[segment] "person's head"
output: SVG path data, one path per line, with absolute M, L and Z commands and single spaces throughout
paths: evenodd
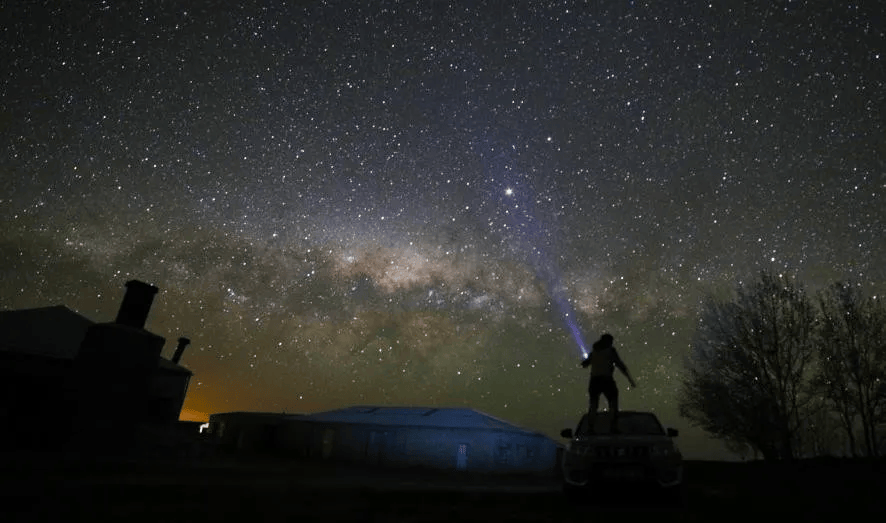
M 601 347 L 612 347 L 614 339 L 612 335 L 605 332 L 600 338 L 600 340 L 594 345 L 598 345 L 597 344 Z

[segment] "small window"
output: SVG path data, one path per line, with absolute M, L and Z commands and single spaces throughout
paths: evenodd
M 508 464 L 511 462 L 513 450 L 510 443 L 503 440 L 500 440 L 497 445 L 495 453 L 495 462 L 498 464 Z
M 464 443 L 457 444 L 456 465 L 456 470 L 466 470 L 468 463 L 468 444 Z

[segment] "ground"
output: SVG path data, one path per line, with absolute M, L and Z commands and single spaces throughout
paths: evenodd
M 684 507 L 662 505 L 627 489 L 581 503 L 569 503 L 562 494 L 559 481 L 553 478 L 472 476 L 421 472 L 395 472 L 265 460 L 235 463 L 229 460 L 165 460 L 137 461 L 80 459 L 72 457 L 13 453 L 2 456 L 2 521 L 161 521 L 165 522 L 238 521 L 360 521 L 370 522 L 457 521 L 540 521 L 585 522 L 595 518 L 617 517 L 617 521 L 742 521 L 774 513 L 802 520 L 829 520 L 849 514 L 882 514 L 886 479 L 881 462 L 822 461 L 780 466 L 762 464 L 690 462 L 686 465 L 687 490 Z

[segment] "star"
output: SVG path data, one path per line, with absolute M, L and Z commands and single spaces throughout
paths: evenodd
M 351 2 L 332 1 L 258 6 L 240 3 L 181 13 L 173 3 L 145 3 L 134 17 L 130 2 L 13 7 L 0 23 L 4 41 L 3 122 L 0 132 L 0 263 L 0 309 L 64 305 L 95 321 L 113 321 L 127 279 L 150 281 L 160 289 L 146 328 L 173 341 L 182 334 L 193 341 L 181 362 L 195 373 L 184 407 L 196 417 L 227 411 L 307 412 L 362 403 L 465 405 L 557 437 L 587 406 L 587 374 L 578 367 L 582 344 L 609 331 L 639 386 L 619 397 L 625 408 L 655 411 L 663 422 L 680 429 L 681 448 L 690 459 L 729 456 L 726 448 L 680 418 L 675 399 L 703 299 L 769 268 L 796 275 L 814 290 L 843 278 L 857 278 L 871 296 L 886 293 L 882 158 L 884 72 L 876 2 L 781 10 L 771 2 L 713 3 L 701 11 L 690 3 L 586 5 L 564 14 L 562 6 L 512 3 Z

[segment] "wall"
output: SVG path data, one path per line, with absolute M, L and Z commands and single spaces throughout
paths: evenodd
M 150 398 L 146 414 L 147 420 L 163 424 L 174 424 L 178 422 L 191 376 L 185 373 L 175 372 L 159 368 L 152 377 L 150 387 Z
M 67 443 L 73 428 L 75 410 L 77 406 L 75 384 L 71 378 L 71 361 L 54 358 L 0 351 L 0 444 L 4 449 L 15 448 L 56 448 Z
M 385 467 L 415 467 L 454 471 L 512 473 L 555 473 L 559 444 L 540 434 L 476 428 L 417 427 L 317 422 L 311 420 L 268 416 L 228 415 L 212 415 L 211 430 L 216 433 L 220 444 L 238 452 L 257 453 L 273 453 L 298 459 L 311 459 Z

